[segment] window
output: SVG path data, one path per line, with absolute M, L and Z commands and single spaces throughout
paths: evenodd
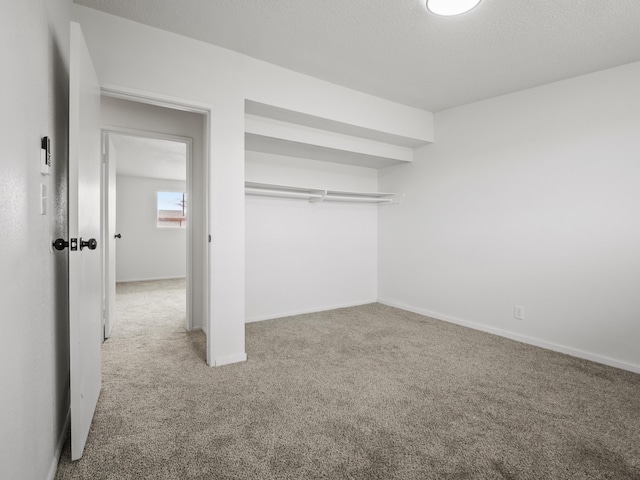
M 157 192 L 157 226 L 160 227 L 186 228 L 187 212 L 186 193 L 182 192 Z

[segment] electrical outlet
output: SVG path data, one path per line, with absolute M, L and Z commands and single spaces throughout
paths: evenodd
M 523 321 L 524 319 L 525 312 L 524 311 L 524 306 L 520 305 L 514 305 L 514 319 Z

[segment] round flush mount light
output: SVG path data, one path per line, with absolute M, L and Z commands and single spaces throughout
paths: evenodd
M 426 5 L 428 10 L 434 14 L 444 16 L 450 16 L 459 15 L 468 12 L 479 4 L 481 0 L 427 0 Z

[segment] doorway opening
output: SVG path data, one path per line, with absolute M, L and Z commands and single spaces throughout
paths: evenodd
M 103 94 L 101 101 L 103 137 L 103 226 L 104 238 L 103 273 L 104 337 L 108 338 L 118 321 L 117 290 L 139 292 L 149 288 L 169 289 L 173 297 L 182 290 L 182 308 L 180 329 L 207 331 L 208 295 L 207 182 L 206 163 L 208 115 L 137 99 Z M 150 304 L 140 310 L 148 313 Z M 168 294 L 157 297 L 167 299 Z
M 179 322 L 188 330 L 193 330 L 187 291 L 187 270 L 189 254 L 188 199 L 192 139 L 147 133 L 142 137 L 139 132 L 108 131 L 104 131 L 105 152 L 105 177 L 108 184 L 105 201 L 106 235 L 104 262 L 106 277 L 104 297 L 108 302 L 104 325 L 104 337 L 109 338 L 118 318 L 128 322 L 120 328 L 151 327 L 154 322 L 168 321 Z M 154 301 L 149 298 L 155 290 L 168 290 Z M 119 304 L 118 300 L 124 298 L 129 301 Z M 161 309 L 157 308 L 160 303 L 167 304 Z M 135 292 L 147 292 L 136 297 Z M 169 296 L 173 301 L 167 303 Z

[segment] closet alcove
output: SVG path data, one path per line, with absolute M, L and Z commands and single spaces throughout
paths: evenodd
M 377 295 L 378 208 L 393 208 L 403 201 L 403 192 L 378 192 L 378 171 L 384 168 L 400 168 L 413 160 L 413 148 L 427 143 L 423 140 L 404 137 L 259 103 L 247 101 L 245 105 L 245 275 L 246 321 L 250 322 L 375 302 Z

